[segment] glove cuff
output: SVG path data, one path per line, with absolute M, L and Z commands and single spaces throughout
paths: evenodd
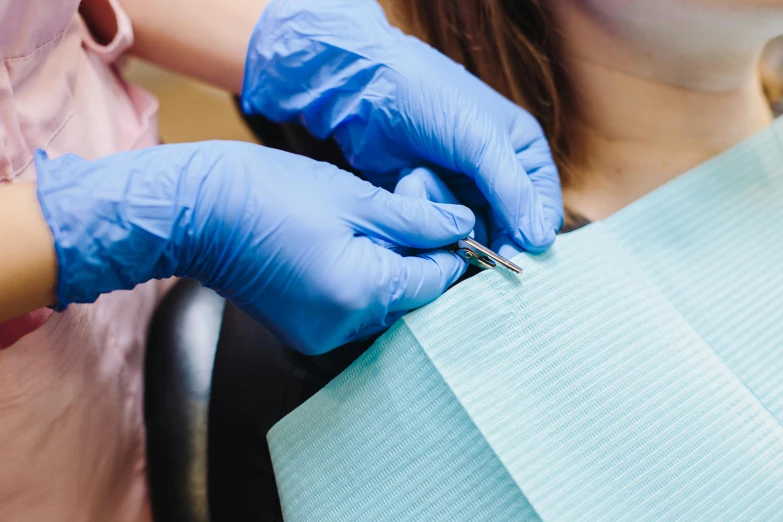
M 103 293 L 132 288 L 151 279 L 171 277 L 178 271 L 185 241 L 187 226 L 195 194 L 181 178 L 183 169 L 178 169 L 170 154 L 163 162 L 156 151 L 159 147 L 143 151 L 123 153 L 92 162 L 87 161 L 75 155 L 66 155 L 51 161 L 42 150 L 37 150 L 34 159 L 38 175 L 37 195 L 44 217 L 52 232 L 58 266 L 55 310 L 61 311 L 72 303 L 92 303 Z
M 71 302 L 88 303 L 95 301 L 100 293 L 91 291 L 91 287 L 79 284 L 73 272 L 74 260 L 80 257 L 79 253 L 74 244 L 75 230 L 81 228 L 78 224 L 79 217 L 70 215 L 73 199 L 72 187 L 65 180 L 69 178 L 78 178 L 73 173 L 84 160 L 76 156 L 67 156 L 60 159 L 59 166 L 54 163 L 42 149 L 36 149 L 34 156 L 34 161 L 37 173 L 37 196 L 44 217 L 53 235 L 57 266 L 56 302 L 49 307 L 57 311 L 63 311 Z M 84 206 L 78 205 L 82 212 L 87 212 Z M 77 273 L 83 272 L 78 268 Z

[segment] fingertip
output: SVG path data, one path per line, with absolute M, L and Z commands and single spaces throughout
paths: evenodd
M 426 232 L 429 238 L 419 238 L 418 242 L 422 244 L 429 243 L 438 246 L 466 237 L 474 228 L 476 221 L 476 217 L 470 209 L 459 204 L 457 199 L 442 180 L 432 170 L 422 167 L 414 169 L 407 169 L 401 172 L 394 192 L 395 196 L 401 196 L 410 200 L 406 203 L 408 210 L 406 216 L 411 219 L 415 216 L 420 216 L 416 220 L 421 230 Z
M 414 169 L 406 169 L 401 172 L 395 190 L 396 194 L 423 199 L 438 203 L 459 204 L 459 201 L 446 184 L 436 173 L 429 169 L 424 167 L 419 167 Z
M 415 169 L 411 168 L 404 168 L 402 169 L 401 169 L 398 175 L 397 182 L 401 181 L 403 179 L 411 174 Z
M 455 238 L 460 239 L 468 236 L 475 226 L 476 222 L 476 218 L 473 212 L 467 207 L 460 205 L 435 203 L 434 206 L 445 216 L 450 216 L 452 219 Z
M 535 198 L 530 198 L 523 207 L 523 211 L 516 217 L 515 225 L 511 231 L 511 236 L 515 242 L 527 251 L 535 253 L 543 252 L 552 246 L 556 237 L 557 228 L 551 222 L 550 213 L 547 208 L 542 208 L 539 201 Z
M 551 209 L 546 209 L 546 217 L 548 222 L 555 232 L 556 233 L 560 231 L 564 224 L 564 212 L 561 206 L 559 210 Z
M 548 227 L 531 234 L 527 235 L 523 233 L 521 229 L 518 229 L 514 239 L 527 251 L 533 253 L 541 253 L 549 249 L 554 244 L 556 237 L 556 230 L 552 228 Z
M 400 173 L 394 192 L 394 193 L 402 196 L 429 200 L 426 184 L 424 178 L 411 169 L 407 169 Z

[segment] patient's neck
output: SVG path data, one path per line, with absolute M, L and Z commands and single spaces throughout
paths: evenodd
M 735 70 L 729 62 L 722 64 L 705 64 L 691 80 L 682 70 L 682 64 L 672 63 L 672 77 L 661 71 L 660 61 L 646 71 L 658 69 L 655 77 L 626 64 L 639 62 L 617 60 L 596 59 L 588 52 L 566 53 L 565 64 L 574 86 L 575 108 L 573 126 L 580 144 L 574 158 L 574 182 L 565 188 L 565 204 L 570 210 L 591 220 L 604 218 L 684 172 L 751 136 L 772 121 L 771 109 L 763 94 L 756 64 L 760 48 L 741 60 L 734 56 Z M 710 82 L 709 74 L 715 74 L 715 83 Z
M 758 79 L 752 76 L 742 87 L 721 93 L 706 93 L 652 82 L 590 64 L 583 64 L 583 68 L 592 71 L 581 85 L 582 112 L 574 123 L 581 143 L 575 163 L 575 182 L 566 189 L 566 205 L 573 211 L 591 220 L 604 218 L 684 172 L 747 138 L 770 123 L 772 116 Z

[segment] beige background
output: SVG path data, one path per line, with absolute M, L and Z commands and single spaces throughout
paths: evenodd
M 176 75 L 131 57 L 122 67 L 126 79 L 144 86 L 160 99 L 160 112 L 159 117 L 161 138 L 165 143 L 188 142 L 215 139 L 255 141 L 252 135 L 242 121 L 231 95 L 202 83 Z
M 123 65 L 123 70 L 127 79 L 144 86 L 156 95 L 160 101 L 160 131 L 163 141 L 167 143 L 184 142 L 217 139 L 255 141 L 253 136 L 243 123 L 230 95 L 205 84 L 179 76 L 146 63 L 134 58 L 129 58 Z M 768 45 L 762 65 L 762 70 L 768 95 L 773 103 L 779 103 L 783 96 L 783 36 Z

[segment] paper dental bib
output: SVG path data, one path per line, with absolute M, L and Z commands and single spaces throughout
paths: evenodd
M 268 437 L 285 518 L 292 521 L 481 520 L 783 520 L 783 120 L 753 138 L 677 179 L 606 220 L 561 237 L 549 254 L 514 259 L 525 270 L 519 277 L 500 270 L 487 271 L 455 287 L 436 302 L 402 319 L 349 369 L 272 429 Z

